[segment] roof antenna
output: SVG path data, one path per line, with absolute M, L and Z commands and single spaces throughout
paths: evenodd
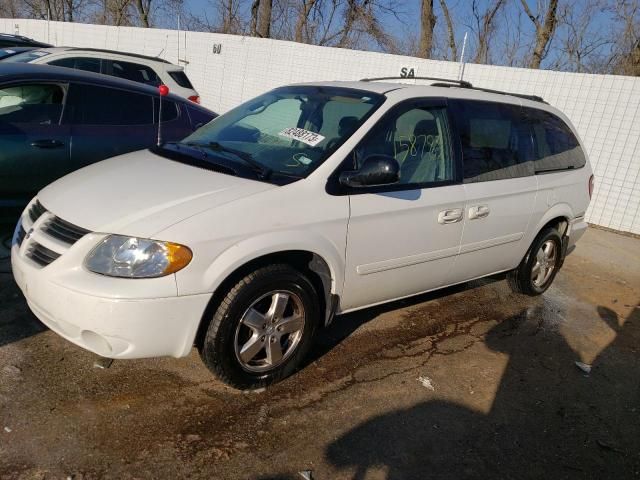
M 162 111 L 163 97 L 166 97 L 169 93 L 169 87 L 163 84 L 158 87 L 159 95 L 159 112 L 158 121 L 157 142 L 157 146 L 160 147 L 162 143 L 162 136 L 161 132 L 162 120 Z
M 460 59 L 459 80 L 462 81 L 463 79 L 465 67 L 464 57 L 465 53 L 465 49 L 467 42 L 468 32 L 465 32 L 461 54 Z

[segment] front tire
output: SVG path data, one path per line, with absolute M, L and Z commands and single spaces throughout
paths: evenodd
M 558 231 L 553 228 L 546 228 L 538 235 L 518 267 L 507 275 L 507 280 L 513 292 L 534 296 L 540 295 L 549 288 L 562 264 L 562 240 Z
M 310 348 L 320 321 L 320 311 L 317 293 L 313 285 L 304 274 L 286 264 L 277 264 L 260 268 L 241 279 L 228 291 L 216 310 L 207 329 L 203 342 L 199 349 L 203 362 L 219 379 L 231 386 L 240 389 L 257 389 L 284 379 L 296 370 Z

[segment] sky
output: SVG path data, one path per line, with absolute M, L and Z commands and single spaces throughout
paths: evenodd
M 500 48 L 507 43 L 505 37 L 509 31 L 513 34 L 519 16 L 523 33 L 521 40 L 522 50 L 529 50 L 533 44 L 534 34 L 533 25 L 524 13 L 519 0 L 508 0 L 499 20 L 501 27 L 493 39 L 495 56 L 492 63 L 503 64 Z M 420 27 L 420 0 L 396 0 L 401 10 L 399 18 L 389 15 L 385 16 L 381 20 L 386 30 L 402 41 L 412 36 L 418 38 Z M 468 51 L 473 50 L 473 36 L 471 12 L 471 0 L 446 0 L 456 29 L 456 40 L 460 52 L 465 31 L 469 33 L 470 41 Z M 214 21 L 216 13 L 210 0 L 186 0 L 186 9 L 195 15 L 201 15 L 205 11 L 210 21 Z M 437 20 L 435 36 L 437 41 L 443 45 L 446 41 L 445 20 L 440 10 L 439 1 L 434 1 Z M 595 33 L 605 31 L 608 27 L 606 14 L 598 14 L 593 17 L 593 23 L 589 30 Z M 494 0 L 478 0 L 479 10 L 484 11 Z M 572 2 L 576 5 L 577 11 L 591 0 L 564 0 Z M 535 12 L 538 0 L 528 0 L 531 9 Z M 559 29 L 553 42 L 558 42 L 563 30 Z M 372 51 L 379 48 L 375 45 L 371 45 Z M 547 62 L 552 60 L 553 55 L 549 55 Z

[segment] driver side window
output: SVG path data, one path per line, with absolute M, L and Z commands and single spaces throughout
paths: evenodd
M 394 157 L 400 166 L 400 185 L 419 185 L 429 183 L 447 182 L 454 179 L 453 161 L 450 149 L 447 113 L 445 107 L 424 107 L 410 106 L 388 116 L 381 121 L 355 151 L 356 161 L 359 168 L 365 158 L 376 153 Z

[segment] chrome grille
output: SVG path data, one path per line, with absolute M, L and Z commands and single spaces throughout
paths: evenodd
M 35 223 L 40 217 L 40 216 L 46 212 L 46 210 L 39 201 L 36 200 L 36 201 L 31 207 L 28 212 L 29 218 L 30 216 L 31 221 Z
M 72 245 L 85 235 L 89 233 L 89 230 L 83 229 L 57 217 L 53 217 L 43 228 L 43 232 L 70 245 Z
M 53 251 L 34 241 L 32 241 L 26 254 L 28 258 L 32 259 L 35 262 L 43 267 L 48 265 L 60 257 L 60 254 Z

